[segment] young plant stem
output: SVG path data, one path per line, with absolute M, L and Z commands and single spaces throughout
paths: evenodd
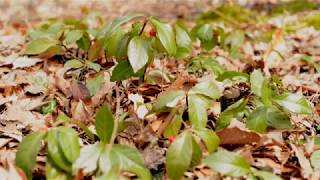
M 118 129 L 118 125 L 120 107 L 120 94 L 118 84 L 115 86 L 116 96 L 116 107 L 115 118 L 113 131 L 111 136 L 110 143 L 106 146 L 108 146 L 108 149 L 111 149 L 114 143 L 115 139 L 117 135 Z
M 141 36 L 148 22 L 148 18 L 147 17 L 144 21 L 142 28 L 139 33 L 139 36 Z

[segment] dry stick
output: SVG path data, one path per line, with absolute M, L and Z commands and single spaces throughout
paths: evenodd
M 174 116 L 176 112 L 176 109 L 172 109 L 174 110 L 171 110 L 170 114 L 166 117 L 164 121 L 159 128 L 159 129 L 157 133 L 158 136 L 162 136 L 161 135 L 165 130 L 169 124 L 170 124 L 173 119 Z

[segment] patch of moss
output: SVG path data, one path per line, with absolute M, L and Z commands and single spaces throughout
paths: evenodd
M 303 18 L 303 22 L 307 24 L 309 26 L 313 26 L 315 29 L 320 30 L 320 13 L 315 15 L 314 15 L 310 17 L 308 17 L 304 19 Z
M 228 22 L 232 24 L 233 22 L 234 21 L 238 23 L 249 23 L 253 21 L 256 16 L 257 18 L 258 13 L 254 12 L 253 10 L 249 10 L 242 7 L 238 5 L 232 4 L 225 4 L 217 8 L 204 13 L 201 16 L 198 20 L 199 23 L 206 23 L 220 21 Z
M 276 15 L 286 13 L 286 12 L 291 14 L 300 12 L 309 10 L 313 10 L 317 8 L 317 4 L 314 2 L 313 2 L 306 0 L 293 0 L 295 1 L 284 2 L 272 9 L 272 15 Z

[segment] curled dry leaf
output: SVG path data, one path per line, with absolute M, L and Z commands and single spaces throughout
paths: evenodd
M 241 129 L 235 127 L 233 128 L 226 128 L 218 132 L 217 133 L 220 139 L 220 144 L 223 145 L 241 145 L 257 143 L 260 141 L 260 137 L 257 133 L 244 131 L 245 130 L 239 130 Z

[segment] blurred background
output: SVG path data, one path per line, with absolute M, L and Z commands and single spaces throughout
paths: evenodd
M 204 12 L 213 7 L 221 5 L 223 3 L 236 3 L 242 6 L 256 6 L 263 5 L 263 6 L 275 4 L 282 0 L 0 0 L 0 22 L 27 21 L 35 21 L 55 17 L 75 17 L 80 16 L 87 11 L 101 13 L 101 15 L 107 18 L 107 19 L 132 12 L 140 12 L 147 15 L 151 15 L 166 19 L 189 17 L 188 18 L 194 17 L 200 13 Z

